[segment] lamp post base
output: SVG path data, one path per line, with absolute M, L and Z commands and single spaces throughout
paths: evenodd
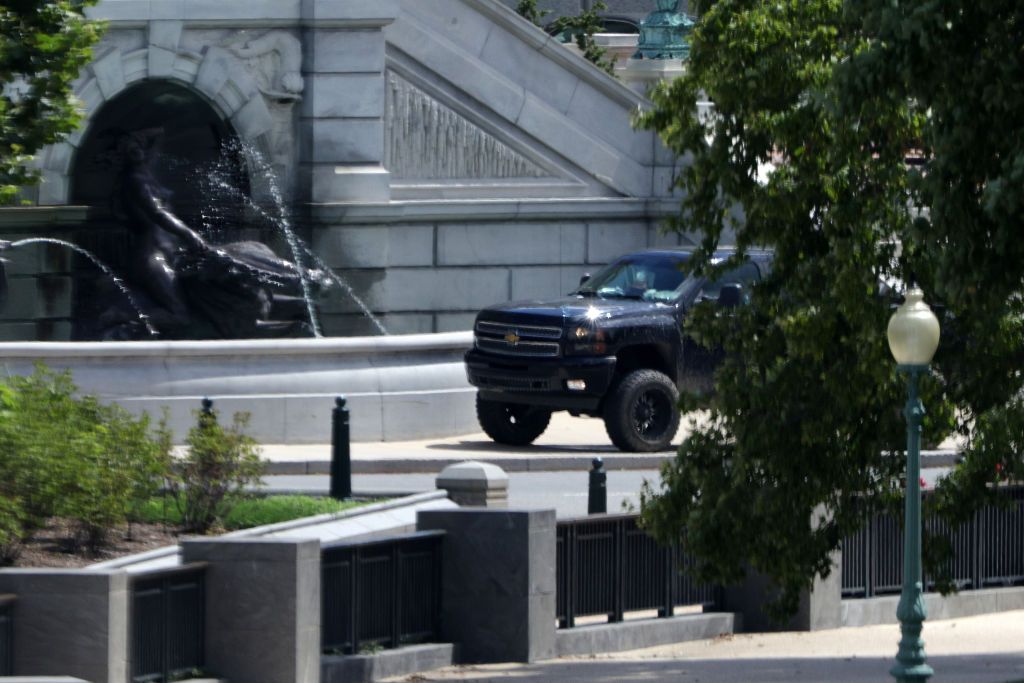
M 898 683 L 926 682 L 933 674 L 933 670 L 926 662 L 926 656 L 921 633 L 926 615 L 923 600 L 921 582 L 911 587 L 905 587 L 898 614 L 901 624 L 901 637 L 895 664 L 889 672 Z
M 898 683 L 917 683 L 926 681 L 933 675 L 934 671 L 929 665 L 923 663 L 912 666 L 906 666 L 899 664 L 890 669 L 890 673 Z
M 895 665 L 890 669 L 890 673 L 898 682 L 919 682 L 928 680 L 933 675 L 933 669 L 927 665 L 924 644 L 921 634 L 926 614 L 922 592 L 922 584 L 918 582 L 911 586 L 904 586 L 903 592 L 897 613 L 901 626 L 901 636 Z

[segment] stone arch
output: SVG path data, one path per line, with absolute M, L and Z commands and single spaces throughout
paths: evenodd
M 214 46 L 206 47 L 202 54 L 177 48 L 181 30 L 180 22 L 152 21 L 149 30 L 150 43 L 147 48 L 125 51 L 116 47 L 107 51 L 89 65 L 75 88 L 75 94 L 83 102 L 84 114 L 82 126 L 64 142 L 48 146 L 37 158 L 43 177 L 38 198 L 39 205 L 67 205 L 70 199 L 71 174 L 76 153 L 103 105 L 134 85 L 147 80 L 161 80 L 178 84 L 201 95 L 224 121 L 228 122 L 245 145 L 250 171 L 264 165 L 253 156 L 269 156 L 269 134 L 274 122 L 258 85 L 239 59 L 225 49 Z M 267 188 L 253 187 L 254 194 L 267 195 Z M 250 173 L 250 177 L 257 179 L 264 174 Z
M 69 203 L 108 208 L 114 195 L 121 166 L 117 144 L 123 134 L 134 131 L 155 131 L 153 135 L 142 135 L 152 149 L 150 169 L 169 194 L 173 208 L 186 222 L 200 224 L 213 207 L 210 202 L 220 186 L 210 182 L 221 179 L 241 194 L 232 200 L 225 194 L 231 205 L 251 195 L 249 166 L 241 151 L 247 147 L 237 144 L 239 136 L 230 124 L 205 97 L 180 82 L 167 79 L 144 79 L 131 84 L 105 102 L 94 115 L 79 141 L 69 172 Z M 218 215 L 228 207 L 223 201 L 216 206 Z

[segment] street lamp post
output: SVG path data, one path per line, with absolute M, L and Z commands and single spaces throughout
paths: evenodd
M 887 334 L 890 349 L 897 362 L 899 371 L 907 375 L 908 397 L 904 412 L 907 422 L 907 460 L 904 537 L 904 577 L 897 613 L 901 628 L 901 638 L 895 664 L 890 671 L 896 681 L 905 682 L 927 681 L 934 671 L 927 663 L 921 631 L 927 615 L 923 598 L 921 536 L 920 449 L 921 425 L 925 410 L 918 394 L 918 377 L 925 373 L 938 345 L 940 332 L 938 320 L 923 299 L 923 291 L 912 285 L 903 303 L 889 320 Z

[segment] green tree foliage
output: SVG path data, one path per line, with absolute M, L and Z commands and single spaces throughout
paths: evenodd
M 537 4 L 537 0 L 519 0 L 516 9 L 517 13 L 538 27 L 542 26 L 541 22 L 545 16 L 551 13 L 550 10 L 540 10 Z
M 593 36 L 603 30 L 603 24 L 599 12 L 606 10 L 608 6 L 601 0 L 596 0 L 591 8 L 582 11 L 577 15 L 560 17 L 551 23 L 550 30 L 554 35 L 565 34 L 571 37 L 586 59 L 608 73 L 614 75 L 614 62 L 607 57 L 606 50 L 598 45 Z M 537 0 L 520 0 L 516 8 L 516 12 L 540 28 L 541 22 L 551 11 L 538 9 Z
M 177 504 L 184 529 L 203 534 L 221 523 L 234 505 L 245 497 L 249 488 L 260 481 L 265 469 L 259 454 L 259 448 L 253 439 L 244 433 L 249 417 L 247 413 L 235 413 L 231 427 L 225 428 L 218 422 L 217 411 L 211 410 L 197 412 L 197 424 L 190 430 L 186 440 L 187 450 L 185 455 L 175 466 L 170 476 L 168 488 Z
M 1021 462 L 1024 415 L 1021 404 L 1021 291 L 1024 274 L 1024 240 L 1020 239 L 1024 134 L 1019 113 L 1024 91 L 1020 46 L 1023 11 L 1014 1 L 889 4 L 881 0 L 706 0 L 700 3 L 687 75 L 653 93 L 654 107 L 642 117 L 685 162 L 674 184 L 685 194 L 673 227 L 702 235 L 702 255 L 707 256 L 729 229 L 741 251 L 755 245 L 775 248 L 774 270 L 753 293 L 751 306 L 727 311 L 701 306 L 686 323 L 694 338 L 727 351 L 712 395 L 684 395 L 683 409 L 705 409 L 707 417 L 664 470 L 662 488 L 644 490 L 643 521 L 666 541 L 685 531 L 703 577 L 731 582 L 750 569 L 772 576 L 781 590 L 777 607 L 787 612 L 814 575 L 830 571 L 829 553 L 872 512 L 893 504 L 901 495 L 904 384 L 887 349 L 884 332 L 893 302 L 882 283 L 916 279 L 943 315 L 943 340 L 922 394 L 927 410 L 924 440 L 935 442 L 954 429 L 970 439 L 964 463 L 932 499 L 950 519 L 962 519 L 991 493 L 985 484 L 1024 474 Z M 924 171 L 904 163 L 912 149 L 928 160 Z M 713 101 L 713 113 L 697 116 L 698 102 Z
M 0 386 L 0 511 L 0 563 L 14 559 L 24 538 L 47 518 L 55 515 L 74 521 L 77 535 L 73 540 L 94 549 L 104 541 L 105 531 L 128 520 L 136 509 L 158 490 L 166 471 L 167 451 L 151 437 L 148 417 L 135 418 L 116 405 L 103 405 L 91 396 L 78 396 L 68 373 L 55 373 L 40 366 L 30 377 L 13 376 Z
M 586 59 L 609 74 L 614 75 L 614 62 L 607 57 L 606 50 L 598 45 L 593 36 L 603 30 L 603 25 L 599 13 L 607 9 L 607 5 L 601 0 L 596 0 L 591 8 L 581 11 L 578 15 L 561 17 L 552 22 L 551 31 L 556 34 L 569 34 Z
M 955 315 L 955 329 L 944 337 L 937 364 L 945 392 L 962 417 L 959 429 L 971 437 L 964 462 L 937 493 L 936 504 L 955 521 L 966 520 L 978 505 L 993 498 L 990 484 L 1005 479 L 1024 480 L 1024 375 L 1024 240 L 1020 239 L 1024 215 L 1024 122 L 1019 115 L 1024 102 L 1024 6 L 1013 0 L 961 1 L 890 6 L 876 0 L 848 0 L 847 12 L 861 19 L 866 39 L 840 81 L 847 109 L 866 92 L 883 91 L 909 100 L 926 123 L 917 143 L 927 163 L 926 172 L 911 174 L 912 194 L 919 205 L 930 208 L 910 228 L 905 238 L 910 254 L 907 258 L 932 295 Z
M 42 147 L 55 142 L 74 130 L 80 119 L 70 85 L 91 57 L 91 48 L 99 38 L 102 26 L 85 18 L 84 8 L 95 4 L 96 0 L 8 0 L 0 4 L 0 105 L 0 205 L 12 203 L 19 187 L 37 182 L 38 174 L 25 166 Z

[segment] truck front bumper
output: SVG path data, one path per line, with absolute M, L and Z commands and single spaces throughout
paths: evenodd
M 615 356 L 521 359 L 482 353 L 473 348 L 464 355 L 468 381 L 479 389 L 482 397 L 489 400 L 526 404 L 558 410 L 596 410 L 609 389 L 615 370 L 616 360 Z M 584 388 L 571 391 L 567 386 L 570 381 L 583 382 Z

